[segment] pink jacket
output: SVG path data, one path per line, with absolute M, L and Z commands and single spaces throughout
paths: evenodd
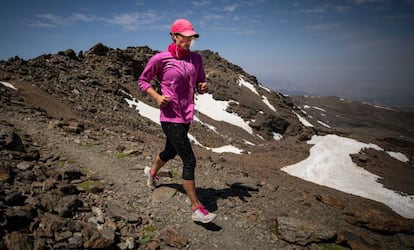
M 197 89 L 197 84 L 206 80 L 201 55 L 191 52 L 188 58 L 180 60 L 173 57 L 167 50 L 156 54 L 150 59 L 142 73 L 138 79 L 138 84 L 141 90 L 144 92 L 151 86 L 151 80 L 156 76 L 160 82 L 162 95 L 170 96 L 170 101 L 168 105 L 160 109 L 160 122 L 185 123 L 190 123 L 193 121 L 194 109 L 194 95 Z

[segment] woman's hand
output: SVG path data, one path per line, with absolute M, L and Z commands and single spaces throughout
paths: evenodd
M 201 82 L 203 83 L 198 83 L 197 89 L 198 87 L 198 93 L 203 94 L 208 92 L 208 83 L 206 82 Z
M 146 91 L 146 93 L 150 95 L 157 103 L 160 108 L 167 106 L 170 100 L 170 96 L 165 95 L 161 95 L 156 91 L 155 91 L 153 87 L 149 87 Z
M 156 98 L 157 104 L 158 104 L 160 108 L 167 106 L 170 100 L 170 96 L 160 95 Z

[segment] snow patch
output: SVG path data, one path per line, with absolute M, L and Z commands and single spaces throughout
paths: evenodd
M 6 87 L 10 88 L 14 90 L 17 90 L 17 88 L 12 84 L 8 82 L 6 82 L 0 81 L 1 84 Z
M 368 144 L 357 141 L 353 139 L 342 137 L 336 135 L 316 136 L 315 134 L 307 144 L 315 144 L 310 150 L 310 156 L 306 159 L 298 163 L 284 167 L 281 170 L 289 174 L 317 184 L 333 188 L 345 192 L 384 203 L 396 212 L 407 218 L 414 219 L 414 195 L 408 195 L 405 196 L 392 190 L 387 189 L 377 181 L 380 177 L 358 166 L 352 161 L 351 154 L 355 154 L 364 148 L 373 148 L 377 150 L 383 150 L 375 144 Z

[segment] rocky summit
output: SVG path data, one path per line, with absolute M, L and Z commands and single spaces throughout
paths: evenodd
M 147 187 L 143 171 L 164 146 L 164 135 L 156 120 L 157 110 L 156 103 L 139 90 L 136 81 L 150 57 L 157 52 L 145 46 L 114 49 L 101 44 L 97 44 L 87 51 L 76 52 L 70 49 L 53 54 L 45 54 L 29 60 L 16 57 L 0 62 L 0 249 L 414 249 L 414 219 L 403 217 L 382 203 L 303 180 L 285 173 L 281 168 L 300 162 L 309 156 L 311 145 L 307 143 L 314 135 L 334 134 L 378 145 L 385 150 L 404 154 L 409 161 L 398 161 L 383 151 L 369 148 L 349 156 L 356 165 L 379 176 L 378 181 L 389 189 L 406 196 L 414 194 L 412 182 L 414 175 L 414 113 L 398 111 L 332 97 L 317 98 L 285 96 L 268 88 L 251 75 L 212 51 L 197 51 L 202 55 L 209 84 L 209 94 L 196 96 L 196 120 L 189 131 L 197 159 L 196 182 L 198 197 L 207 209 L 217 214 L 216 220 L 208 224 L 198 224 L 191 221 L 191 208 L 181 184 L 181 162 L 179 158 L 169 161 L 160 174 L 160 183 L 153 191 Z

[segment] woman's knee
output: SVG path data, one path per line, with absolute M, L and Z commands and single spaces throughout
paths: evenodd
M 164 151 L 159 154 L 159 158 L 164 162 L 168 162 L 170 160 L 175 158 L 176 154 L 175 152 L 168 152 Z
M 194 180 L 196 163 L 196 159 L 194 155 L 191 156 L 193 157 L 189 157 L 184 161 L 183 162 L 183 173 L 182 178 L 185 180 Z
M 182 178 L 185 180 L 194 180 L 195 178 L 195 165 L 190 165 L 192 166 L 186 165 L 184 165 L 183 168 Z

